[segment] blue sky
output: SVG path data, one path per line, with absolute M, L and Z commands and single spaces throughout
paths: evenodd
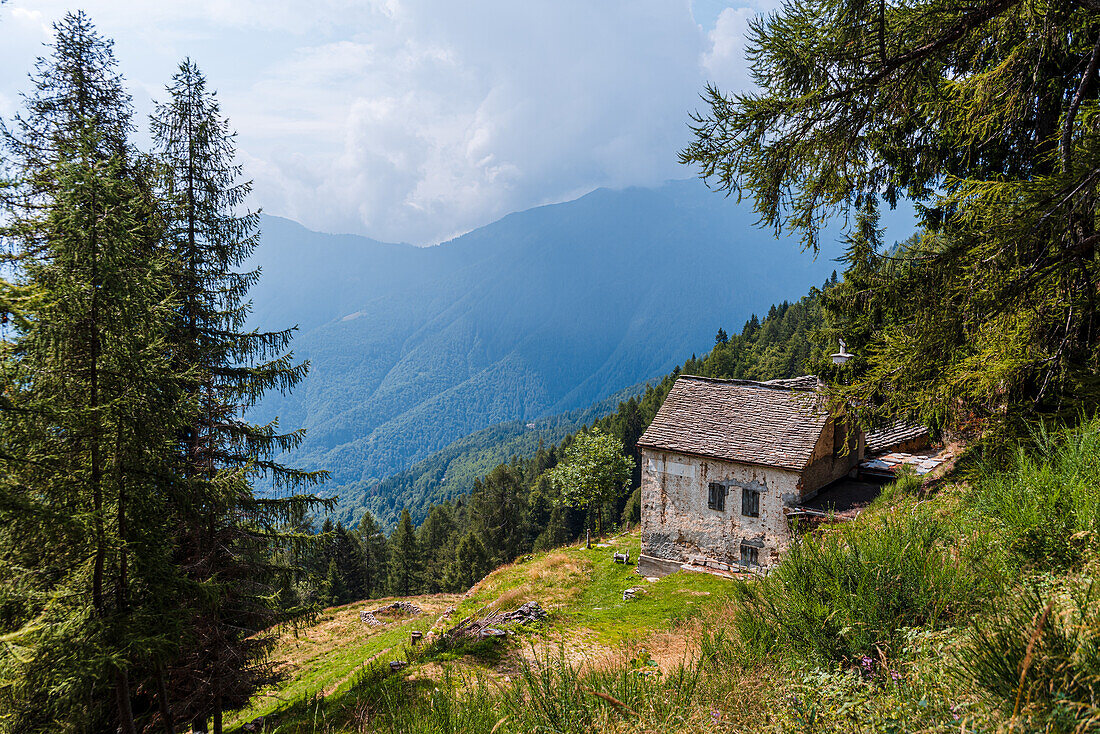
M 82 6 L 104 34 L 112 38 L 141 123 L 182 57 L 190 55 L 205 71 L 239 134 L 240 159 L 255 184 L 254 204 L 322 231 L 358 233 L 389 241 L 433 244 L 523 208 L 574 198 L 598 186 L 650 185 L 691 174 L 676 162 L 676 153 L 688 140 L 687 119 L 708 79 L 731 91 L 747 86 L 742 40 L 748 17 L 775 7 L 775 0 L 490 0 L 470 2 L 447 0 L 150 0 L 139 2 L 88 1 L 79 6 L 50 1 L 11 0 L 0 7 L 0 117 L 11 118 L 52 22 L 69 9 Z

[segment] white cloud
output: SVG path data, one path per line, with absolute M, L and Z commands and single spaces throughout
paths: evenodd
M 320 230 L 361 232 L 380 239 L 434 243 L 515 210 L 574 196 L 597 186 L 643 185 L 690 174 L 676 163 L 676 153 L 688 140 L 687 118 L 706 79 L 737 87 L 745 83 L 740 41 L 751 8 L 712 9 L 713 29 L 698 26 L 689 0 L 482 0 L 472 3 L 420 0 L 276 0 L 170 0 L 139 4 L 102 0 L 85 5 L 102 32 L 116 38 L 119 59 L 142 108 L 161 91 L 179 57 L 191 54 L 207 72 L 238 132 L 242 159 L 255 183 L 255 200 L 269 212 L 290 216 Z M 47 25 L 65 10 L 60 0 L 37 2 L 37 23 Z M 14 99 L 16 85 L 0 74 L 0 92 Z M 0 21 L 0 47 L 12 31 Z
M 50 25 L 45 20 L 44 14 L 40 11 L 18 6 L 13 6 L 10 11 L 12 20 L 21 26 L 33 29 L 44 36 L 48 36 L 51 31 Z
M 746 40 L 750 21 L 753 17 L 776 10 L 781 4 L 780 0 L 755 0 L 748 5 L 722 9 L 708 35 L 708 43 L 700 61 L 708 81 L 712 82 L 724 89 L 746 89 L 753 86 L 745 56 Z

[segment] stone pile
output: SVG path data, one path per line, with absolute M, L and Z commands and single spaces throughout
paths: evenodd
M 540 620 L 546 617 L 547 614 L 536 601 L 529 601 L 512 612 L 504 614 L 499 614 L 494 617 L 494 622 L 499 623 L 510 622 L 524 624 Z
M 648 592 L 644 587 L 632 587 L 624 590 L 622 593 L 623 602 L 635 599 L 638 594 L 644 594 Z
M 396 613 L 413 614 L 421 614 L 422 610 L 417 605 L 404 601 L 396 601 L 390 604 L 371 611 L 364 610 L 360 612 L 360 620 L 371 626 L 381 626 L 387 622 L 379 619 L 377 615 L 391 615 Z
M 465 637 L 480 638 L 502 636 L 507 633 L 498 628 L 505 624 L 526 624 L 546 618 L 547 614 L 536 601 L 529 601 L 513 611 L 504 613 L 490 613 L 485 615 L 466 618 L 445 633 L 446 637 L 454 638 Z

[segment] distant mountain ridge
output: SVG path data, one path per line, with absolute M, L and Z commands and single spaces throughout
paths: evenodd
M 263 217 L 263 239 L 255 258 L 265 272 L 253 295 L 255 324 L 265 329 L 300 324 L 293 346 L 297 357 L 311 360 L 311 374 L 292 395 L 270 395 L 255 410 L 257 419 L 280 418 L 281 427 L 306 427 L 306 441 L 287 459 L 305 468 L 329 470 L 333 475 L 324 492 L 338 498 L 341 515 L 358 506 L 383 478 L 400 472 L 464 436 L 500 423 L 535 420 L 583 408 L 624 388 L 667 373 L 687 355 L 709 349 L 718 326 L 741 323 L 752 313 L 786 298 L 796 298 L 834 270 L 829 257 L 841 248 L 832 242 L 815 260 L 792 239 L 779 240 L 757 226 L 751 209 L 714 194 L 697 181 L 675 181 L 654 189 L 597 190 L 577 200 L 516 213 L 441 245 L 423 248 L 383 243 L 354 235 L 320 235 L 282 218 Z M 401 497 L 381 498 L 400 508 Z

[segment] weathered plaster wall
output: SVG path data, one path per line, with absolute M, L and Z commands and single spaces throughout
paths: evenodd
M 801 499 L 806 500 L 816 495 L 818 491 L 827 485 L 849 474 L 856 469 L 864 454 L 864 437 L 862 431 L 857 431 L 855 435 L 835 434 L 846 431 L 842 422 L 839 426 L 831 419 L 822 432 L 808 466 L 802 473 Z M 836 440 L 847 443 L 847 452 L 837 452 Z
M 704 557 L 733 565 L 740 562 L 742 540 L 764 543 L 759 550 L 759 564 L 768 565 L 777 559 L 779 550 L 786 545 L 788 532 L 783 507 L 796 503 L 801 494 L 798 473 L 777 469 L 760 467 L 644 449 L 642 453 L 642 553 L 649 556 L 687 562 L 693 557 Z M 748 487 L 760 490 L 760 517 L 754 518 L 742 516 L 741 487 Z M 708 509 L 708 488 L 710 482 L 723 482 L 729 485 L 724 511 Z

